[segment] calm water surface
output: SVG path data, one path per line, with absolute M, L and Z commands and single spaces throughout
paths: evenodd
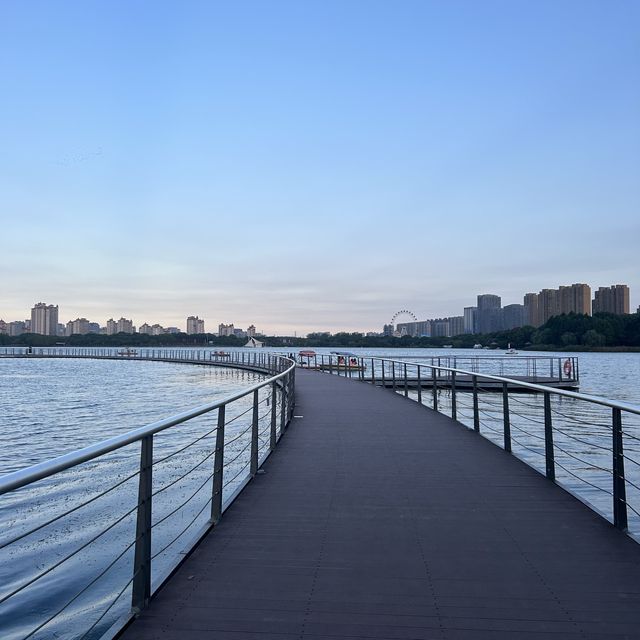
M 136 443 L 0 498 L 0 545 L 41 525 L 47 525 L 0 550 L 0 598 L 16 590 L 17 594 L 0 605 L 0 637 L 4 640 L 23 638 L 81 638 L 89 627 L 96 624 L 86 637 L 97 638 L 130 606 L 133 548 L 140 444 Z M 4 445 L 0 450 L 0 473 L 6 473 L 34 464 L 206 403 L 216 401 L 265 378 L 257 374 L 232 369 L 178 364 L 104 360 L 0 359 L 0 437 Z M 209 518 L 216 419 L 216 411 L 160 433 L 154 439 L 153 578 L 160 576 L 181 553 L 200 526 Z M 228 408 L 226 438 L 228 452 L 223 497 L 225 502 L 248 473 L 250 432 L 247 428 L 251 399 L 241 399 Z M 270 394 L 260 393 L 261 454 L 266 451 Z M 45 524 L 61 513 L 72 512 L 60 520 Z
M 0 607 L 0 638 L 82 638 L 88 622 L 97 624 L 88 637 L 97 637 L 129 606 L 131 570 L 135 515 L 128 513 L 136 500 L 137 478 L 127 479 L 138 467 L 139 444 L 131 446 L 0 499 L 0 521 L 4 541 L 94 497 L 118 481 L 122 485 L 77 512 L 0 551 L 0 593 L 8 593 L 64 559 L 61 565 Z M 0 474 L 34 464 L 230 394 L 261 379 L 256 374 L 213 367 L 161 363 L 100 360 L 24 360 L 0 359 L 0 436 L 5 445 L 0 450 Z M 158 576 L 181 549 L 191 531 L 207 519 L 213 440 L 215 414 L 210 414 L 156 436 L 154 478 L 154 571 Z M 552 399 L 558 481 L 611 518 L 611 410 L 565 398 Z M 580 391 L 640 405 L 640 353 L 587 353 L 579 355 L 581 379 Z M 510 395 L 513 452 L 539 470 L 544 470 L 544 417 L 541 395 Z M 623 424 L 630 526 L 636 534 L 640 531 L 640 475 L 640 422 L 637 416 L 625 415 Z M 248 456 L 246 401 L 235 406 L 235 418 L 225 434 L 231 462 L 225 470 L 225 500 L 244 477 Z M 428 350 L 350 349 L 358 355 L 381 356 L 420 362 L 429 357 L 495 356 L 500 352 L 434 349 Z M 502 447 L 502 404 L 500 395 L 480 393 L 481 433 Z M 469 393 L 458 393 L 458 418 L 469 427 L 473 426 L 472 398 Z M 268 396 L 261 394 L 261 451 L 268 440 Z M 450 412 L 450 391 L 439 391 L 440 411 Z M 64 607 L 61 614 L 30 637 L 29 634 Z M 488 361 L 479 370 L 498 373 Z M 422 400 L 429 405 L 432 394 L 425 392 Z M 184 445 L 202 438 L 183 452 Z M 314 349 L 320 354 L 333 349 Z M 568 355 L 527 353 L 522 355 Z

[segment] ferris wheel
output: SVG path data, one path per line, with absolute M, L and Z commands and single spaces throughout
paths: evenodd
M 418 322 L 418 318 L 413 312 L 409 310 L 404 309 L 395 313 L 392 318 L 390 324 L 395 327 L 396 323 L 398 319 L 406 319 L 407 322 L 411 321 Z

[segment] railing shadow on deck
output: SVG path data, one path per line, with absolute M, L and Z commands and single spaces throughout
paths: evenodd
M 11 629 L 11 638 L 45 638 L 62 629 L 66 638 L 112 638 L 138 613 L 199 542 L 220 520 L 224 513 L 274 449 L 292 417 L 295 400 L 295 363 L 286 357 L 268 353 L 230 353 L 156 349 L 123 352 L 112 349 L 64 349 L 2 350 L 9 357 L 111 358 L 161 361 L 234 367 L 265 374 L 267 378 L 217 402 L 206 404 L 57 458 L 1 477 L 0 492 L 6 511 L 20 504 L 26 511 L 0 539 L 0 554 L 33 556 L 33 548 L 41 546 L 47 550 L 41 564 L 9 576 L 0 589 L 0 619 L 25 618 Z M 57 513 L 41 515 L 29 502 L 36 492 L 67 483 L 72 487 L 69 506 Z M 190 442 L 171 449 L 164 441 L 154 448 L 160 435 L 172 432 L 172 428 L 211 414 L 216 418 Z M 99 521 L 75 549 L 66 541 L 65 532 L 78 526 L 84 510 L 84 521 Z M 90 563 L 98 567 L 82 585 L 75 584 L 73 563 L 84 562 L 80 554 L 84 549 L 91 553 Z M 84 466 L 86 472 L 80 480 L 80 485 L 89 478 L 98 487 L 87 500 L 74 501 L 79 479 L 67 475 Z M 30 593 L 41 593 L 51 589 L 49 604 L 40 612 L 29 606 Z M 177 536 L 163 531 L 160 525 L 176 516 L 182 518 Z M 65 628 L 72 614 L 83 618 L 84 628 L 71 632 Z M 184 473 L 177 462 L 179 455 L 186 456 L 189 466 Z M 138 445 L 138 455 L 126 449 Z M 101 510 L 95 511 L 101 501 L 108 501 Z M 115 585 L 114 573 L 122 581 Z M 120 490 L 119 503 L 113 495 Z M 123 462 L 132 464 L 123 471 Z

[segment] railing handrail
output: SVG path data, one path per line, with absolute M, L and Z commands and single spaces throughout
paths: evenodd
M 140 440 L 146 436 L 149 436 L 233 402 L 283 378 L 296 367 L 296 362 L 285 356 L 276 356 L 289 362 L 290 366 L 282 372 L 231 395 L 214 402 L 201 405 L 195 408 L 156 422 L 138 428 L 52 459 L 19 470 L 0 477 L 0 495 L 48 477 L 57 473 L 91 460 Z M 256 365 L 255 370 L 261 372 L 265 369 Z M 224 363 L 230 366 L 234 363 Z
M 442 371 L 447 371 L 472 376 L 479 377 L 503 383 L 507 383 L 540 392 L 548 392 L 601 405 L 626 411 L 640 415 L 640 406 L 622 401 L 611 400 L 598 396 L 565 390 L 506 377 L 442 366 L 413 362 L 405 360 L 398 360 L 376 356 L 361 356 L 368 360 L 378 360 L 386 362 L 394 362 L 398 364 L 425 367 Z

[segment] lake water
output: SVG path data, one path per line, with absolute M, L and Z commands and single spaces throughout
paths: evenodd
M 82 547 L 81 551 L 0 607 L 0 638 L 11 640 L 19 638 L 81 638 L 90 624 L 98 623 L 86 637 L 96 638 L 129 606 L 132 553 L 136 514 L 127 514 L 136 500 L 137 478 L 126 479 L 138 468 L 139 445 L 134 445 L 0 498 L 1 542 L 99 495 L 104 489 L 120 481 L 120 486 L 69 516 L 0 551 L 0 598 Z M 0 437 L 5 446 L 0 449 L 0 474 L 14 471 L 228 395 L 262 378 L 256 374 L 230 369 L 169 363 L 97 360 L 0 359 Z M 154 570 L 157 577 L 180 552 L 189 535 L 207 519 L 214 433 L 202 438 L 216 426 L 214 412 L 156 436 L 154 460 L 167 458 L 154 469 L 154 488 L 161 490 L 154 502 Z M 558 482 L 611 517 L 611 410 L 565 398 L 552 401 Z M 640 404 L 640 353 L 587 353 L 580 354 L 581 392 Z M 542 397 L 538 395 L 510 395 L 513 452 L 539 470 L 544 470 L 544 438 Z M 232 465 L 225 472 L 232 480 L 225 488 L 225 501 L 245 476 L 248 458 L 247 415 L 240 415 L 250 407 L 248 399 L 233 408 L 238 417 L 226 431 Z M 640 512 L 640 416 L 624 416 L 628 504 Z M 434 349 L 430 350 L 349 349 L 358 355 L 381 356 L 424 362 L 426 357 L 495 355 L 486 351 Z M 502 446 L 502 403 L 499 394 L 480 393 L 481 433 Z M 458 392 L 458 418 L 469 427 L 473 427 L 472 395 Z M 261 394 L 261 449 L 265 446 L 268 429 L 268 396 Z M 443 389 L 438 395 L 440 411 L 450 412 L 451 393 Z M 640 534 L 640 518 L 630 509 L 630 529 Z M 35 629 L 71 601 L 53 621 L 31 635 Z M 432 393 L 425 391 L 422 400 L 429 406 Z M 183 445 L 202 439 L 181 453 Z M 192 496 L 186 506 L 176 511 L 176 507 Z M 104 576 L 91 585 L 93 578 L 104 571 Z M 195 465 L 199 465 L 192 473 L 181 479 Z M 334 350 L 314 349 L 320 354 Z M 521 355 L 567 355 L 526 353 Z M 87 588 L 76 600 L 78 590 Z
M 44 573 L 42 577 L 0 605 L 0 637 L 4 640 L 23 638 L 81 638 L 92 623 L 97 625 L 86 637 L 97 638 L 130 607 L 130 584 L 135 528 L 135 511 L 140 444 L 135 443 L 98 459 L 0 497 L 0 545 L 86 502 L 83 507 L 0 550 L 0 599 Z M 0 450 L 0 474 L 35 464 L 200 405 L 224 398 L 265 378 L 258 374 L 233 369 L 168 363 L 102 360 L 0 359 L 0 437 L 4 445 Z M 154 454 L 153 563 L 154 579 L 166 571 L 210 515 L 211 480 L 217 414 L 216 410 L 154 436 Z M 227 411 L 225 485 L 222 496 L 225 502 L 248 473 L 250 433 L 247 429 L 252 404 L 250 396 L 231 405 Z M 260 451 L 264 455 L 268 438 L 270 393 L 260 392 Z M 118 483 L 117 488 L 100 497 L 101 492 Z M 55 615 L 53 620 L 38 630 L 39 626 Z

